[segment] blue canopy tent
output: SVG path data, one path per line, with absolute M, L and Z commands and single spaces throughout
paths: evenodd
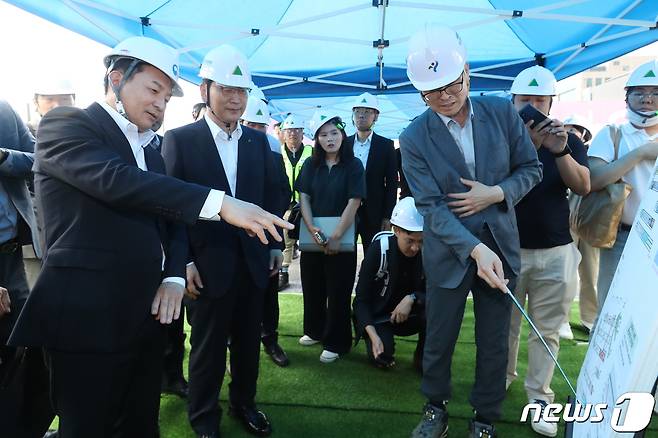
M 421 1 L 393 0 L 235 0 L 7 0 L 12 4 L 111 47 L 128 36 L 143 35 L 161 40 L 180 50 L 182 77 L 198 84 L 197 73 L 204 54 L 213 47 L 226 42 L 234 45 L 249 57 L 254 81 L 270 99 L 274 117 L 280 119 L 290 111 L 308 119 L 318 106 L 330 106 L 348 117 L 352 97 L 366 90 L 383 98 L 383 109 L 377 128 L 378 132 L 396 138 L 411 118 L 423 111 L 424 106 L 408 81 L 405 70 L 406 44 L 410 35 L 425 22 L 446 23 L 459 31 L 467 46 L 472 75 L 472 92 L 489 92 L 508 89 L 514 76 L 522 69 L 534 64 L 545 65 L 561 79 L 658 40 L 658 0 L 430 0 Z

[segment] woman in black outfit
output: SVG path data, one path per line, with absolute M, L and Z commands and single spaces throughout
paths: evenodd
M 319 359 L 325 363 L 332 362 L 350 350 L 351 340 L 350 299 L 356 272 L 356 249 L 346 253 L 338 251 L 341 238 L 354 222 L 356 213 L 365 195 L 365 182 L 363 166 L 346 143 L 345 125 L 340 118 L 331 114 L 317 112 L 311 122 L 315 145 L 312 157 L 304 163 L 297 182 L 297 189 L 300 193 L 300 206 L 304 221 L 317 245 L 323 246 L 318 252 L 302 251 L 300 263 L 304 303 L 304 334 L 299 341 L 301 345 L 311 345 L 322 342 L 324 349 Z M 341 217 L 336 228 L 322 230 L 314 224 L 314 217 Z M 318 233 L 326 237 L 326 242 L 316 237 Z

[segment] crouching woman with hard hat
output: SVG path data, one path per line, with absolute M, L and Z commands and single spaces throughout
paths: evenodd
M 418 371 L 422 371 L 422 359 L 425 337 L 425 319 L 424 314 L 425 280 L 423 269 L 421 251 L 423 239 L 423 219 L 416 209 L 413 198 L 407 197 L 398 202 L 392 213 L 391 221 L 393 232 L 378 232 L 369 248 L 362 263 L 353 306 L 357 340 L 363 336 L 367 346 L 368 357 L 378 368 L 387 368 L 395 365 L 394 357 L 395 347 L 394 336 L 402 336 L 419 335 L 414 357 L 414 365 Z
M 300 264 L 304 303 L 304 335 L 299 339 L 300 344 L 307 346 L 322 342 L 324 349 L 319 359 L 325 363 L 333 362 L 342 354 L 347 353 L 351 347 L 350 299 L 356 273 L 355 216 L 365 194 L 365 182 L 363 166 L 346 142 L 345 125 L 338 116 L 320 111 L 313 116 L 310 124 L 315 143 L 311 159 L 306 159 L 295 187 L 300 193 L 301 210 L 304 221 L 300 228 L 300 248 L 302 252 Z

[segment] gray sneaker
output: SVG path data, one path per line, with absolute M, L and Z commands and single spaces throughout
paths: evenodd
M 427 402 L 425 405 L 422 419 L 413 431 L 411 437 L 414 438 L 443 438 L 447 437 L 448 427 L 448 414 L 446 410 L 435 406 Z

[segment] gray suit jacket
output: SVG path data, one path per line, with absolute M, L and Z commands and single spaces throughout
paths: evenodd
M 499 185 L 504 192 L 505 200 L 469 217 L 461 218 L 454 214 L 446 204 L 452 200 L 446 194 L 468 191 L 468 187 L 459 182 L 460 177 L 471 179 L 462 153 L 443 122 L 435 112 L 429 109 L 413 121 L 400 136 L 403 169 L 418 209 L 424 219 L 424 248 L 423 253 L 428 285 L 454 289 L 461 283 L 471 263 L 470 253 L 480 241 L 479 236 L 486 222 L 505 260 L 514 274 L 518 275 L 520 267 L 520 247 L 514 207 L 523 196 L 542 179 L 541 165 L 534 147 L 520 117 L 508 100 L 495 97 L 476 97 L 470 99 L 473 106 L 473 134 L 476 162 L 476 180 L 488 186 Z
M 24 123 L 7 102 L 0 100 L 0 148 L 6 149 L 9 153 L 7 160 L 11 162 L 11 166 L 4 165 L 0 167 L 0 180 L 19 214 L 18 231 L 19 240 L 21 244 L 33 244 L 36 255 L 41 257 L 38 234 L 32 201 L 27 188 L 26 181 L 30 175 L 34 159 L 33 155 L 35 140 Z

